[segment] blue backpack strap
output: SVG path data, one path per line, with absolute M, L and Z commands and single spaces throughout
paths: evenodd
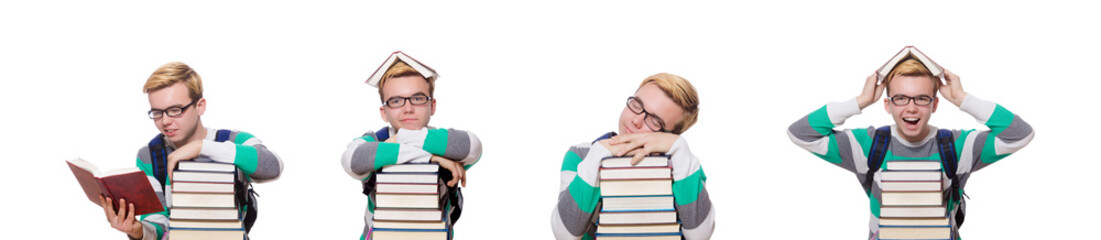
M 229 138 L 232 132 L 232 131 L 224 129 L 221 129 L 216 131 L 215 140 L 213 141 L 220 142 L 225 142 L 230 139 Z
M 380 129 L 381 130 L 376 131 L 373 137 L 375 137 L 377 141 L 382 142 L 382 141 L 386 141 L 389 137 L 389 128 L 388 126 Z
M 890 144 L 891 136 L 891 131 L 890 126 L 884 126 L 876 129 L 867 163 L 868 170 L 865 174 L 865 177 L 862 186 L 867 194 L 871 194 L 872 185 L 874 181 L 874 175 L 881 167 Z
M 148 147 L 152 160 L 154 178 L 158 180 L 163 192 L 167 179 L 167 152 L 163 134 L 159 134 L 148 143 Z
M 605 139 L 609 139 L 617 135 L 617 133 L 613 132 L 609 132 L 602 135 L 592 142 L 592 144 L 596 144 L 597 142 Z
M 942 165 L 945 166 L 945 170 L 951 179 L 955 177 L 959 160 L 955 150 L 953 137 L 951 131 L 946 129 L 940 129 L 937 133 L 937 139 L 938 147 L 942 162 Z
M 946 174 L 952 182 L 949 194 L 951 199 L 956 202 L 962 202 L 961 190 L 957 173 L 959 159 L 956 153 L 954 143 L 954 138 L 951 131 L 946 129 L 940 129 L 937 133 L 937 140 L 938 150 L 941 158 L 941 162 Z M 957 226 L 962 225 L 964 218 L 964 213 L 963 208 L 957 211 L 955 218 Z

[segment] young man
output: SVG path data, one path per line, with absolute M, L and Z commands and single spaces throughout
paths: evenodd
M 420 72 L 405 62 L 398 60 L 391 65 L 380 68 L 381 79 L 377 83 L 367 82 L 379 89 L 379 94 L 382 105 L 379 109 L 382 120 L 391 124 L 375 132 L 368 132 L 350 143 L 342 158 L 342 164 L 346 172 L 358 181 L 367 181 L 374 172 L 388 165 L 407 163 L 426 163 L 433 162 L 450 172 L 454 178 L 446 183 L 448 187 L 465 186 L 465 171 L 474 165 L 481 157 L 481 141 L 472 133 L 460 130 L 437 128 L 428 125 L 431 117 L 435 113 L 436 100 L 433 96 L 436 76 L 434 72 Z M 367 210 L 364 218 L 366 223 L 360 239 L 370 239 L 373 225 L 374 200 L 369 196 Z M 453 210 L 454 203 L 449 201 L 447 209 Z M 393 54 L 403 54 L 398 51 Z
M 142 91 L 148 94 L 150 108 L 148 115 L 161 134 L 156 137 L 162 140 L 166 164 L 163 170 L 167 172 L 167 176 L 163 182 L 155 175 L 154 158 L 149 146 L 142 147 L 138 152 L 137 165 L 148 177 L 152 186 L 166 210 L 162 212 L 141 215 L 141 221 L 136 220 L 133 213 L 134 205 L 126 203 L 125 199 L 120 200 L 120 209 L 116 210 L 112 208 L 111 198 L 104 200 L 102 206 L 112 227 L 126 234 L 130 239 L 163 239 L 168 229 L 169 207 L 167 200 L 171 198 L 172 188 L 171 176 L 176 164 L 181 161 L 214 161 L 234 164 L 245 177 L 237 177 L 247 187 L 251 181 L 262 182 L 276 180 L 280 175 L 283 168 L 280 158 L 265 147 L 260 140 L 247 132 L 235 131 L 228 131 L 228 139 L 224 141 L 215 141 L 217 129 L 204 127 L 200 118 L 205 111 L 206 103 L 203 93 L 201 78 L 194 70 L 184 63 L 172 62 L 159 67 L 147 80 Z
M 936 111 L 939 103 L 938 92 L 947 100 L 989 127 L 987 131 L 967 130 L 951 130 L 951 139 L 956 149 L 946 150 L 959 157 L 954 177 L 946 175 L 949 171 L 942 163 L 943 196 L 950 196 L 951 184 L 957 184 L 961 190 L 971 173 L 983 168 L 1019 150 L 1029 143 L 1034 134 L 1030 126 L 1020 118 L 999 105 L 976 97 L 963 90 L 959 77 L 945 70 L 943 84 L 918 60 L 912 59 L 901 62 L 893 67 L 882 84 L 878 84 L 876 75 L 869 76 L 860 95 L 846 102 L 830 103 L 795 122 L 788 128 L 788 135 L 793 142 L 823 159 L 856 174 L 863 184 L 870 175 L 874 180 L 865 190 L 869 193 L 871 213 L 869 240 L 878 238 L 882 198 L 881 179 L 887 161 L 894 160 L 942 161 L 938 146 L 938 128 L 928 125 L 932 113 Z M 883 101 L 885 110 L 893 117 L 895 124 L 889 127 L 888 148 L 882 158 L 885 163 L 878 169 L 869 169 L 869 159 L 877 129 L 873 127 L 854 129 L 833 129 L 849 118 L 860 113 L 862 109 L 879 100 L 885 87 L 888 98 Z M 949 198 L 944 216 L 948 216 L 952 239 L 959 239 L 957 212 L 965 209 L 961 202 Z M 958 179 L 958 183 L 952 183 L 951 179 Z
M 622 111 L 619 121 L 618 135 L 614 132 L 606 133 L 595 141 L 572 146 L 564 158 L 561 171 L 561 184 L 558 202 L 551 216 L 552 231 L 557 239 L 593 239 L 596 229 L 595 220 L 600 194 L 597 181 L 601 159 L 612 156 L 634 156 L 633 164 L 652 153 L 664 153 L 671 156 L 670 160 L 673 182 L 673 196 L 684 239 L 709 239 L 714 229 L 714 210 L 705 187 L 706 178 L 697 157 L 691 153 L 685 139 L 679 135 L 690 128 L 696 121 L 698 114 L 698 97 L 694 88 L 688 81 L 676 75 L 665 73 L 660 73 L 647 78 L 641 83 L 634 96 L 628 98 L 627 105 Z

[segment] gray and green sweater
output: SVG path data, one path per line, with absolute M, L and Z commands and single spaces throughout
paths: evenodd
M 961 110 L 971 115 L 979 122 L 986 125 L 990 130 L 952 130 L 959 163 L 956 172 L 961 190 L 972 173 L 994 163 L 1026 146 L 1034 136 L 1031 126 L 1019 117 L 997 104 L 983 100 L 968 94 L 960 106 Z M 852 129 L 834 129 L 847 119 L 861 112 L 855 98 L 845 102 L 830 103 L 795 122 L 788 128 L 788 135 L 794 143 L 821 158 L 854 173 L 862 183 L 868 170 L 867 158 L 875 133 L 875 127 Z M 900 138 L 896 126 L 891 126 L 892 136 L 884 161 L 901 160 L 919 160 L 940 161 L 940 155 L 936 147 L 935 134 L 938 130 L 930 125 L 929 135 L 919 142 L 909 142 Z M 887 165 L 883 164 L 882 169 L 875 169 L 873 185 L 869 195 L 871 215 L 869 239 L 874 239 L 879 227 L 880 201 L 882 194 L 880 183 L 881 170 Z M 958 225 L 954 217 L 961 204 L 957 202 L 950 202 L 948 206 L 953 239 L 959 239 Z M 947 176 L 943 176 L 946 192 L 951 181 Z
M 472 133 L 460 130 L 429 127 L 418 130 L 403 130 L 398 131 L 387 126 L 379 132 L 367 132 L 362 136 L 354 139 L 348 146 L 342 157 L 342 166 L 347 173 L 358 181 L 366 181 L 376 171 L 384 166 L 407 163 L 429 163 L 431 155 L 435 155 L 461 162 L 467 170 L 479 161 L 483 149 L 480 140 Z M 360 239 L 366 238 L 372 226 L 372 220 L 375 204 L 372 199 L 368 198 L 368 206 L 364 217 L 366 224 Z M 393 143 L 385 142 L 387 138 L 382 133 L 397 141 Z
M 207 127 L 207 134 L 203 141 L 199 156 L 195 159 L 235 164 L 244 177 L 237 178 L 250 182 L 263 182 L 275 180 L 279 177 L 283 169 L 283 164 L 279 157 L 264 146 L 259 139 L 249 133 L 240 131 L 232 131 L 227 141 L 223 142 L 216 142 L 215 138 L 217 129 Z M 170 178 L 162 190 L 159 181 L 154 177 L 153 160 L 148 145 L 140 149 L 137 155 L 137 167 L 145 173 L 163 206 L 165 206 L 165 211 L 141 215 L 140 219 L 143 229 L 143 240 L 164 239 L 168 226 L 169 210 L 172 188 L 172 182 Z M 165 138 L 166 152 L 170 155 L 177 147 Z
M 551 217 L 552 230 L 557 239 L 593 239 L 596 228 L 594 223 L 600 196 L 600 190 L 598 186 L 598 175 L 601 159 L 613 155 L 603 145 L 594 143 L 583 143 L 571 147 L 565 155 L 561 168 L 561 182 L 558 200 Z M 684 137 L 679 137 L 667 154 L 671 156 L 670 163 L 672 168 L 673 192 L 678 219 L 681 224 L 681 231 L 685 239 L 709 239 L 714 230 L 715 222 L 714 217 L 715 213 L 705 187 L 706 177 L 697 157 L 691 153 Z

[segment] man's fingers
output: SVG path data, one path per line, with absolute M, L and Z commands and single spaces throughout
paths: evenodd
M 640 148 L 643 144 L 638 141 L 632 141 L 627 143 L 623 143 L 623 148 L 619 149 L 617 156 L 624 156 Z
M 109 204 L 105 198 L 101 195 L 99 196 L 100 202 L 100 204 L 103 209 L 105 213 L 107 213 L 109 208 Z
M 634 152 L 632 161 L 631 162 L 632 167 L 642 161 L 642 159 L 650 154 L 650 151 L 649 151 L 645 149 L 640 149 L 637 151 L 632 151 Z
M 134 221 L 134 204 L 133 203 L 129 204 L 129 211 L 127 215 L 127 216 L 123 222 L 125 224 L 129 226 L 130 224 L 131 226 Z
M 460 174 L 461 176 L 459 179 L 459 183 L 464 187 L 465 187 L 466 181 L 465 169 L 462 168 L 461 164 L 456 164 L 460 170 Z
M 106 213 L 109 217 L 114 216 L 116 216 L 115 210 L 113 208 L 113 202 L 111 198 L 106 198 L 106 199 L 104 202 L 104 208 Z
M 458 184 L 459 180 L 462 176 L 462 175 L 459 170 L 455 169 L 453 165 L 449 164 L 450 168 L 449 169 L 452 173 L 453 179 L 448 182 L 448 186 L 451 187 L 456 186 L 454 185 Z
M 127 204 L 125 199 L 120 198 L 118 214 L 117 214 L 120 220 L 124 219 L 127 214 L 126 204 Z
M 643 158 L 643 155 L 639 154 L 635 154 L 637 155 L 634 155 L 632 160 L 630 164 L 633 166 L 638 164 Z

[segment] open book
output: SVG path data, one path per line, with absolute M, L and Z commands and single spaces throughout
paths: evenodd
M 102 196 L 112 199 L 113 208 L 119 210 L 119 199 L 125 199 L 127 204 L 134 203 L 135 210 L 134 214 L 138 215 L 165 211 L 145 173 L 136 168 L 117 169 L 101 173 L 95 165 L 82 159 L 78 158 L 66 161 L 70 168 L 89 199 L 98 206 L 102 205 L 98 196 Z
M 423 64 L 402 52 L 400 51 L 394 51 L 379 67 L 368 79 L 366 83 L 377 88 L 386 71 L 390 69 L 395 63 L 397 61 L 401 61 L 412 67 L 426 79 L 431 79 L 438 78 L 438 75 L 435 70 Z
M 876 71 L 879 83 L 882 83 L 887 77 L 891 70 L 901 62 L 910 59 L 916 59 L 928 68 L 933 75 L 939 77 L 943 77 L 943 68 L 941 67 L 915 47 L 913 46 L 906 46 L 887 62 Z

